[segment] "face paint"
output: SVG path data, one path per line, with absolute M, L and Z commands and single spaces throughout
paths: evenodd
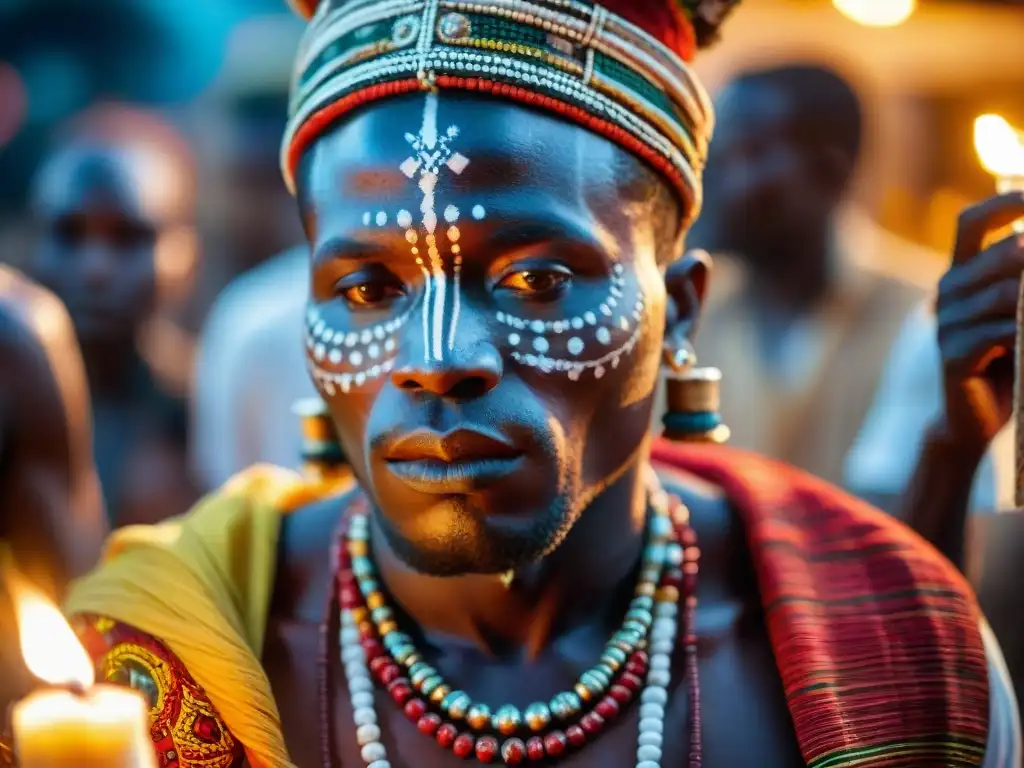
M 410 318 L 411 310 L 392 320 L 357 331 L 343 331 L 334 328 L 322 317 L 319 308 L 311 307 L 307 310 L 306 323 L 306 343 L 309 368 L 315 383 L 326 395 L 333 395 L 339 391 L 345 393 L 390 372 L 394 368 L 397 349 L 397 334 Z
M 443 212 L 445 227 L 441 225 L 437 212 L 436 190 L 441 172 L 446 169 L 458 175 L 468 166 L 469 160 L 450 146 L 460 133 L 456 126 L 450 126 L 442 136 L 438 131 L 438 95 L 432 91 L 426 95 L 421 128 L 418 134 L 407 133 L 405 137 L 414 153 L 401 164 L 400 169 L 409 179 L 415 179 L 422 196 L 420 204 L 421 226 L 415 228 L 413 213 L 404 209 L 398 211 L 394 221 L 405 230 L 405 237 L 424 278 L 422 317 L 424 358 L 426 362 L 443 360 L 445 348 L 453 350 L 459 316 L 462 260 L 458 223 L 461 213 L 455 205 L 449 205 Z M 345 333 L 329 327 L 316 308 L 310 308 L 307 318 L 306 331 L 312 376 L 327 394 L 348 391 L 393 370 L 397 345 L 396 332 L 405 325 L 413 310 L 394 320 L 357 333 Z M 387 211 L 366 211 L 362 218 L 364 226 L 386 227 L 391 219 Z M 477 221 L 485 217 L 484 207 L 476 204 L 471 213 Z M 350 370 L 339 372 L 336 368 L 346 362 Z M 451 301 L 448 296 L 449 278 L 451 282 Z M 441 251 L 447 244 L 447 254 Z
M 413 152 L 399 167 L 407 178 L 415 180 L 420 193 L 419 224 L 414 213 L 404 208 L 393 215 L 385 210 L 365 211 L 362 217 L 363 226 L 400 226 L 423 279 L 422 299 L 401 316 L 359 332 L 332 329 L 315 306 L 307 316 L 307 344 L 313 378 L 326 394 L 347 392 L 392 371 L 394 367 L 398 344 L 397 334 L 420 309 L 424 362 L 440 361 L 454 349 L 461 307 L 462 250 L 459 223 L 464 214 L 455 204 L 444 207 L 439 216 L 438 185 L 446 169 L 459 176 L 471 161 L 452 147 L 460 132 L 454 124 L 441 134 L 438 129 L 438 93 L 427 93 L 419 133 L 404 135 Z M 622 263 L 613 266 L 607 295 L 593 308 L 556 320 L 531 319 L 500 310 L 494 317 L 509 330 L 504 338 L 514 361 L 546 373 L 565 373 L 574 382 L 590 371 L 598 380 L 634 350 L 643 333 L 647 304 L 643 291 L 632 281 L 627 281 Z M 475 221 L 486 219 L 486 209 L 477 203 L 468 212 Z
M 647 301 L 642 291 L 636 288 L 628 300 L 623 266 L 615 263 L 609 293 L 597 307 L 574 316 L 552 321 L 530 320 L 505 312 L 496 313 L 497 320 L 511 329 L 506 338 L 514 360 L 546 373 L 565 372 L 572 381 L 579 380 L 584 372 L 592 371 L 596 379 L 602 378 L 609 368 L 617 368 L 622 358 L 632 352 L 642 334 Z
M 436 191 L 442 169 L 447 168 L 457 175 L 462 174 L 470 161 L 451 147 L 451 142 L 459 136 L 459 128 L 451 125 L 442 137 L 438 133 L 438 115 L 439 97 L 435 91 L 426 95 L 422 125 L 418 135 L 406 134 L 406 139 L 415 153 L 402 163 L 401 170 L 410 179 L 418 177 L 418 186 L 422 194 L 420 207 L 422 228 L 419 232 L 412 228 L 411 214 L 403 211 L 398 216 L 406 231 L 406 237 L 424 277 L 423 329 L 425 361 L 442 361 L 445 342 L 449 351 L 453 349 L 460 305 L 461 257 L 457 224 L 459 209 L 449 205 L 443 218 L 451 225 L 446 232 L 452 276 L 452 308 L 447 335 L 443 329 L 446 315 L 449 263 L 445 259 L 439 242 Z M 426 259 L 422 252 L 421 239 L 426 248 Z

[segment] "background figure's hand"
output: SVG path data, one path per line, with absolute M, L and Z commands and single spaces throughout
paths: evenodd
M 943 364 L 945 400 L 942 428 L 950 438 L 983 451 L 995 435 L 1006 425 L 1012 414 L 1014 385 L 1014 351 L 1017 306 L 1024 263 L 1024 236 L 1014 233 L 983 249 L 988 234 L 1024 216 L 1024 194 L 1015 192 L 991 198 L 967 209 L 960 214 L 951 267 L 940 281 L 937 304 L 938 338 Z

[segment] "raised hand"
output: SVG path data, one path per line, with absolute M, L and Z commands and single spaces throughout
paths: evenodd
M 1014 377 L 1013 352 L 1017 326 L 1017 307 L 1024 264 L 1024 235 L 1012 234 L 984 248 L 987 235 L 1024 216 L 1024 194 L 1015 192 L 991 198 L 964 210 L 959 218 L 951 266 L 940 281 L 937 303 L 938 338 L 943 364 L 945 399 L 942 427 L 949 437 L 967 447 L 983 449 L 1010 419 L 1013 405 Z

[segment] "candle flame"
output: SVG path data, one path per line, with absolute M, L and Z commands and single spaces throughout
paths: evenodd
M 1024 142 L 1019 132 L 1002 117 L 994 114 L 986 114 L 978 117 L 974 124 L 974 145 L 982 166 L 991 174 L 1002 177 L 1024 177 Z
M 877 27 L 895 27 L 905 22 L 914 13 L 917 4 L 916 0 L 833 0 L 833 4 L 839 11 L 852 20 L 864 26 Z
M 5 580 L 16 608 L 21 650 L 26 666 L 37 677 L 53 685 L 76 685 L 88 689 L 94 682 L 94 669 L 90 658 L 61 612 L 45 595 L 8 567 Z

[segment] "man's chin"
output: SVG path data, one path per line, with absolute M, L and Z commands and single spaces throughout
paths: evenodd
M 482 508 L 478 505 L 481 500 L 469 497 L 445 497 L 418 516 L 409 530 L 399 530 L 385 523 L 381 526 L 389 547 L 398 558 L 410 568 L 423 574 L 442 577 L 472 574 L 498 574 L 534 563 L 553 551 L 564 538 L 572 524 L 563 514 L 554 514 L 552 509 L 533 512 L 520 508 L 510 508 L 505 504 Z

